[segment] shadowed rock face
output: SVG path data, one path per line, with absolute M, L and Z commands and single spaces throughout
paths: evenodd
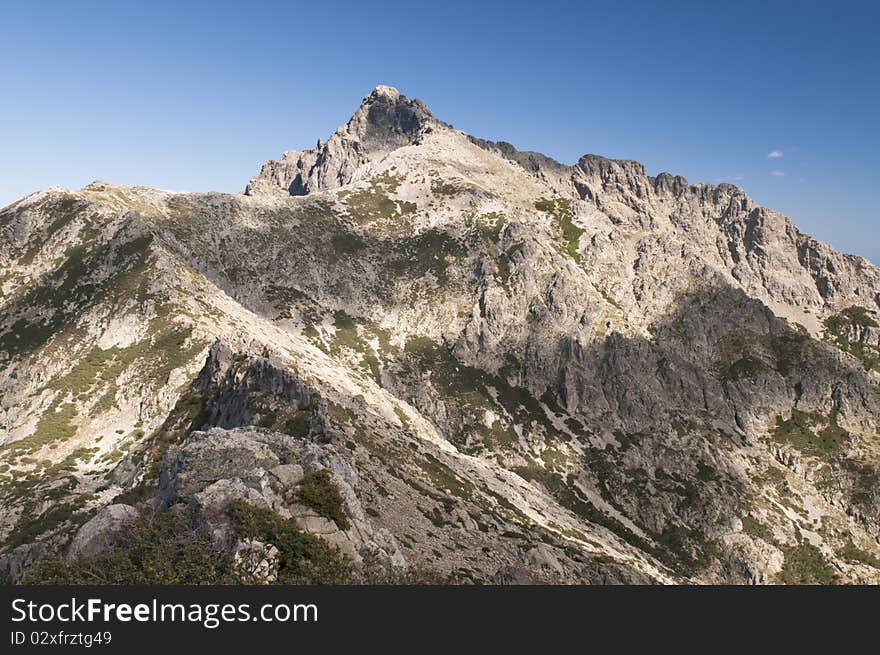
M 421 132 L 433 119 L 431 113 L 420 101 L 408 99 L 389 87 L 378 87 L 364 102 L 362 109 L 366 107 L 366 115 L 362 128 L 361 142 L 366 151 L 385 151 L 417 143 Z
M 427 565 L 469 580 L 500 583 L 755 582 L 877 582 L 880 577 L 879 271 L 864 259 L 841 254 L 801 233 L 787 217 L 759 206 L 736 186 L 696 184 L 666 173 L 650 177 L 640 163 L 586 155 L 573 166 L 459 133 L 389 87 L 378 87 L 326 142 L 267 163 L 243 195 L 181 194 L 95 183 L 77 192 L 50 188 L 0 212 L 0 345 L 1 567 L 17 573 L 43 552 L 60 551 L 93 514 L 113 502 L 175 512 L 186 506 L 229 554 L 272 577 L 272 544 L 247 542 L 231 532 L 224 509 L 237 498 L 270 509 L 363 562 L 378 554 L 383 566 Z M 323 470 L 335 484 L 343 512 L 330 519 L 297 501 L 303 477 Z

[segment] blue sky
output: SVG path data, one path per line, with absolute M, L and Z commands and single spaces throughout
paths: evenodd
M 880 48 L 875 44 L 880 9 L 876 3 L 740 2 L 722 9 L 709 2 L 417 2 L 59 2 L 0 1 L 0 206 L 51 183 L 77 188 L 95 179 L 172 189 L 239 192 L 261 165 L 286 149 L 310 147 L 345 121 L 372 87 L 383 82 L 424 101 L 438 117 L 472 134 L 540 151 L 569 164 L 585 153 L 640 160 L 652 175 L 666 170 L 694 181 L 729 181 L 740 185 L 759 202 L 789 214 L 802 229 L 842 249 L 880 261 L 875 159 L 880 147 Z

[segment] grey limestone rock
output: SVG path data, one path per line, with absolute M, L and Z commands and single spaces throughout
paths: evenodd
M 83 557 L 90 557 L 106 551 L 116 542 L 126 527 L 139 517 L 137 509 L 129 505 L 119 504 L 112 504 L 100 510 L 95 516 L 80 527 L 70 544 L 67 555 L 69 559 L 77 559 Z

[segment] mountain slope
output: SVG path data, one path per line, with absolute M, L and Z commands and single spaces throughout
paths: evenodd
M 228 467 L 219 506 L 243 494 L 333 541 L 358 560 L 374 550 L 390 565 L 430 566 L 468 580 L 577 582 L 694 581 L 767 582 L 880 582 L 878 468 L 880 271 L 862 258 L 842 255 L 800 233 L 786 217 L 757 205 L 736 186 L 696 184 L 665 174 L 650 178 L 640 164 L 586 155 L 574 167 L 468 136 L 435 119 L 426 106 L 380 86 L 327 142 L 266 164 L 242 195 L 182 194 L 96 183 L 76 192 L 50 188 L 0 212 L 2 414 L 0 425 L 6 551 L 26 560 L 35 541 L 61 549 L 77 525 L 114 498 L 165 509 L 181 502 L 200 509 L 203 522 L 220 529 L 204 498 L 211 488 L 180 486 L 188 453 L 233 442 L 262 453 L 269 433 L 300 444 L 301 467 L 331 470 L 353 521 L 316 528 L 315 517 L 265 481 L 268 469 Z

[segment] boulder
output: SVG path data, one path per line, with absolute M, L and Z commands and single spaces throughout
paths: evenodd
M 73 539 L 68 550 L 67 557 L 72 560 L 84 557 L 92 557 L 105 551 L 111 547 L 125 527 L 131 524 L 139 515 L 138 510 L 129 505 L 119 504 L 113 504 L 102 509 L 91 519 L 80 527 Z

